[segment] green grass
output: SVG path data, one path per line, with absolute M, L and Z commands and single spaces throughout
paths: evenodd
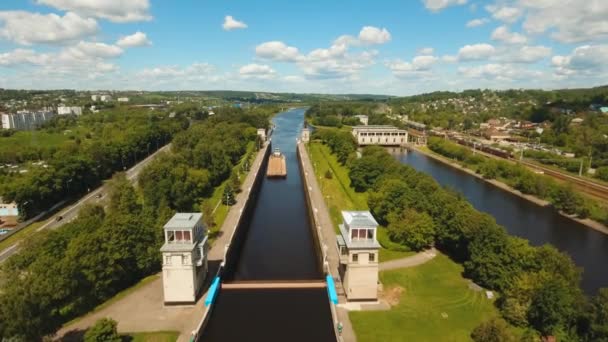
M 63 325 L 65 327 L 74 324 L 83 318 L 90 314 L 97 312 L 106 308 L 129 295 L 135 292 L 143 287 L 148 284 L 159 278 L 159 274 L 155 274 L 144 278 L 136 284 L 120 292 L 113 297 L 101 304 L 96 307 L 91 311 L 68 322 Z
M 399 285 L 404 289 L 398 305 L 387 311 L 354 311 L 349 313 L 358 341 L 471 341 L 469 334 L 477 325 L 493 316 L 498 316 L 498 312 L 492 301 L 487 299 L 484 292 L 476 292 L 468 288 L 468 281 L 461 276 L 463 267 L 440 253 L 436 258 L 420 266 L 390 271 L 380 272 L 380 278 L 385 290 Z M 441 314 L 448 314 L 445 319 Z
M 12 235 L 6 239 L 0 242 L 0 251 L 4 250 L 12 245 L 30 237 L 35 234 L 37 229 L 46 223 L 48 221 L 39 221 L 33 223 L 17 232 Z
M 344 166 L 340 165 L 336 158 L 330 151 L 328 147 L 319 143 L 309 143 L 308 148 L 311 161 L 315 170 L 315 174 L 322 192 L 325 198 L 335 230 L 338 232 L 338 225 L 342 220 L 340 212 L 343 210 L 368 210 L 366 193 L 357 193 L 350 185 L 350 179 L 348 175 L 348 171 Z M 328 170 L 332 173 L 332 179 L 327 179 L 325 175 Z
M 125 340 L 131 342 L 175 342 L 179 336 L 179 332 L 169 331 L 162 331 L 158 332 L 153 332 L 131 333 L 125 334 Z

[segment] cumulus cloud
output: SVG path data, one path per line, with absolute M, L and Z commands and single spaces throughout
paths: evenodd
M 493 63 L 470 67 L 462 67 L 458 68 L 458 72 L 465 77 L 470 78 L 486 79 L 504 81 L 511 81 L 521 79 L 526 79 L 532 77 L 538 77 L 542 75 L 542 72 L 522 68 L 507 64 L 498 64 Z
M 534 63 L 539 61 L 550 56 L 552 52 L 551 48 L 538 45 L 540 46 L 523 46 L 515 50 L 511 50 L 504 55 L 502 59 L 504 61 L 514 63 Z
M 265 65 L 257 64 L 254 63 L 243 66 L 239 69 L 239 74 L 244 78 L 249 78 L 266 79 L 275 77 L 276 71 L 269 66 Z
M 507 44 L 525 44 L 527 41 L 527 37 L 519 33 L 514 32 L 510 32 L 508 28 L 504 25 L 496 28 L 491 35 L 491 39 L 494 40 L 503 42 Z
M 69 54 L 75 58 L 79 58 L 98 57 L 104 59 L 117 57 L 123 54 L 123 50 L 120 47 L 103 43 L 95 42 L 87 42 L 81 41 L 75 46 L 67 48 L 63 51 L 63 54 Z
M 496 50 L 493 45 L 483 43 L 483 44 L 466 45 L 459 49 L 458 56 L 458 61 L 466 61 L 481 60 L 489 58 L 495 54 Z
M 34 13 L 23 11 L 2 11 L 0 14 L 0 37 L 22 45 L 63 43 L 76 40 L 86 36 L 95 34 L 98 30 L 97 22 L 93 19 L 89 18 L 83 18 L 74 13 L 68 12 L 62 17 L 56 14 L 46 14 Z
M 248 27 L 246 23 L 237 20 L 231 16 L 227 15 L 224 19 L 224 22 L 222 26 L 224 30 L 229 31 L 237 29 L 244 29 Z
M 439 58 L 431 55 L 421 55 L 413 58 L 412 62 L 407 62 L 399 59 L 397 60 L 387 62 L 386 65 L 393 73 L 395 76 L 403 78 L 418 77 L 427 77 L 431 75 L 430 71 L 433 65 L 440 60 Z
M 366 26 L 361 29 L 358 37 L 360 42 L 364 44 L 370 45 L 383 44 L 391 40 L 391 35 L 385 27 L 381 29 L 376 27 L 370 26 Z
M 115 22 L 131 22 L 152 20 L 152 16 L 148 13 L 150 5 L 148 0 L 131 0 L 127 1 L 121 0 L 37 0 L 37 3 L 50 6 L 61 10 L 74 12 L 85 16 L 106 19 Z
M 261 44 L 257 46 L 255 50 L 258 57 L 271 60 L 293 62 L 300 58 L 300 54 L 298 49 L 294 47 L 289 46 L 281 41 L 269 41 Z
M 175 65 L 169 66 L 159 66 L 152 68 L 146 68 L 137 73 L 137 76 L 149 80 L 157 80 L 173 78 L 182 78 L 186 77 L 191 78 L 197 78 L 201 76 L 206 76 L 213 72 L 214 68 L 213 66 L 207 63 L 199 63 L 197 62 L 185 67 Z
M 437 12 L 442 10 L 450 6 L 459 5 L 463 5 L 467 3 L 467 0 L 423 0 L 423 2 L 426 8 L 432 11 Z
M 435 50 L 431 47 L 426 47 L 417 50 L 417 55 L 433 55 L 434 51 Z
M 485 18 L 479 18 L 468 21 L 466 24 L 466 27 L 470 28 L 482 26 L 489 22 L 489 19 Z
M 125 48 L 143 46 L 148 46 L 152 44 L 148 39 L 146 34 L 142 32 L 138 31 L 131 35 L 125 36 L 119 39 L 115 44 L 119 46 Z
M 608 70 L 608 66 L 605 62 L 608 54 L 608 45 L 583 45 L 574 49 L 571 54 L 564 56 L 557 55 L 552 58 L 552 66 L 555 68 L 555 72 L 560 75 L 585 74 L 594 74 Z
M 12 66 L 26 64 L 38 65 L 42 65 L 47 64 L 51 56 L 47 54 L 37 54 L 34 50 L 28 49 L 15 49 L 15 50 L 8 52 L 0 54 L 0 66 Z
M 504 22 L 511 23 L 515 22 L 522 14 L 523 10 L 519 7 L 503 6 L 494 5 L 486 6 L 486 10 L 491 13 L 493 18 Z

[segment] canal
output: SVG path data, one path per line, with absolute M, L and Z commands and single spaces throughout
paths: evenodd
M 576 264 L 583 269 L 582 288 L 589 294 L 594 294 L 600 287 L 608 287 L 608 273 L 605 266 L 608 261 L 608 236 L 558 214 L 553 208 L 539 206 L 520 197 L 418 152 L 414 151 L 401 153 L 392 151 L 400 162 L 411 166 L 419 171 L 429 174 L 442 185 L 456 190 L 462 193 L 476 209 L 492 215 L 500 225 L 504 226 L 509 233 L 529 240 L 534 245 L 541 245 L 547 243 L 570 255 Z
M 273 120 L 275 127 L 272 137 L 272 148 L 279 148 L 286 158 L 288 176 L 284 179 L 263 179 L 252 211 L 238 229 L 242 230 L 241 241 L 242 245 L 226 273 L 227 277 L 224 281 L 291 280 L 323 279 L 315 248 L 296 152 L 296 141 L 302 128 L 305 109 L 294 109 L 277 115 Z M 199 341 L 335 341 L 330 308 L 326 289 L 295 289 L 241 290 L 225 289 L 220 291 Z

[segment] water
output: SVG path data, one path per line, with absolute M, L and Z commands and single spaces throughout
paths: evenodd
M 398 160 L 430 175 L 442 185 L 450 187 L 462 193 L 476 209 L 492 215 L 500 225 L 504 226 L 509 233 L 527 239 L 534 245 L 540 245 L 548 243 L 571 256 L 577 266 L 583 268 L 583 273 L 581 285 L 585 292 L 593 295 L 600 287 L 608 287 L 608 273 L 605 266 L 608 261 L 608 236 L 558 214 L 554 209 L 547 207 L 542 207 L 492 185 L 484 181 L 431 158 L 414 151 L 395 154 Z
M 238 259 L 229 280 L 287 280 L 322 279 L 322 272 L 318 264 L 307 210 L 296 152 L 296 141 L 303 124 L 304 108 L 278 114 L 273 121 L 276 127 L 272 137 L 272 148 L 279 148 L 286 157 L 288 175 L 286 179 L 263 179 L 253 212 L 239 229 L 243 229 L 243 246 L 237 255 Z M 327 289 L 301 289 L 231 290 L 225 289 L 220 291 L 200 341 L 336 341 L 334 333 Z

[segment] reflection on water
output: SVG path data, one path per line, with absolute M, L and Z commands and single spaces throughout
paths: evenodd
M 539 206 L 522 198 L 494 186 L 484 181 L 415 151 L 406 152 L 392 151 L 398 160 L 430 175 L 442 185 L 447 186 L 460 192 L 468 199 L 475 208 L 493 216 L 497 222 L 506 228 L 509 233 L 528 239 L 534 245 L 551 244 L 572 257 L 576 264 L 584 270 L 582 282 L 583 289 L 588 293 L 595 293 L 599 287 L 608 287 L 608 273 L 605 266 L 608 261 L 608 236 L 558 214 L 553 208 Z

